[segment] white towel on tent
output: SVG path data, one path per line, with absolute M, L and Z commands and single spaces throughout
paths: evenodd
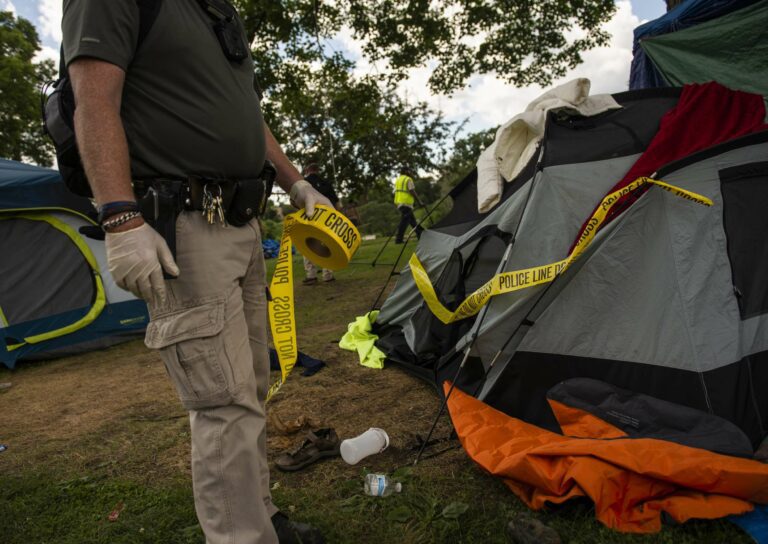
M 497 204 L 503 191 L 503 179 L 513 180 L 529 161 L 543 135 L 548 111 L 565 108 L 589 116 L 621 107 L 610 94 L 589 96 L 590 80 L 585 78 L 578 78 L 550 90 L 540 96 L 528 105 L 523 113 L 517 115 L 498 129 L 494 142 L 480 154 L 477 162 L 478 178 L 478 211 L 482 213 L 487 211 Z

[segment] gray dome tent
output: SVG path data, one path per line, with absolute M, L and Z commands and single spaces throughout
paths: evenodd
M 498 431 L 483 430 L 480 418 L 452 411 L 457 430 L 469 454 L 491 473 L 519 454 L 499 422 L 518 420 L 551 436 L 572 436 L 553 402 L 607 424 L 621 437 L 644 438 L 730 456 L 749 457 L 768 432 L 768 251 L 765 235 L 768 229 L 768 131 L 764 131 L 762 98 L 713 85 L 692 87 L 715 92 L 712 99 L 684 104 L 680 88 L 654 89 L 613 95 L 622 108 L 592 117 L 574 116 L 562 111 L 550 114 L 539 150 L 517 178 L 507 183 L 500 203 L 487 214 L 478 214 L 474 171 L 452 191 L 453 211 L 422 236 L 416 250 L 442 305 L 451 310 L 498 273 L 526 269 L 565 258 L 594 209 L 639 162 L 656 160 L 655 178 L 713 199 L 713 207 L 705 208 L 658 188 L 634 192 L 612 219 L 602 227 L 585 253 L 555 281 L 493 297 L 476 316 L 445 325 L 429 310 L 408 266 L 400 274 L 397 285 L 382 307 L 374 329 L 387 359 L 441 387 L 455 376 L 465 350 L 471 347 L 468 362 L 455 381 L 462 397 L 475 396 L 497 417 Z M 530 498 L 529 484 L 506 472 L 505 481 L 524 501 Z M 594 501 L 616 500 L 596 510 L 628 508 L 621 486 L 612 499 L 590 495 Z M 639 530 L 631 520 L 639 511 L 603 523 L 627 530 Z M 691 151 L 664 163 L 664 150 L 677 146 Z M 480 403 L 463 402 L 462 407 L 480 411 Z M 768 484 L 768 472 L 753 480 Z M 691 517 L 707 517 L 691 506 Z M 509 259 L 501 271 L 499 267 L 508 249 Z M 739 499 L 758 500 L 746 492 Z

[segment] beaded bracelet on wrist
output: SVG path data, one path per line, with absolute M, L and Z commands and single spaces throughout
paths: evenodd
M 138 217 L 142 217 L 141 212 L 137 211 L 131 211 L 118 216 L 113 218 L 102 222 L 101 225 L 102 229 L 106 232 L 109 232 L 109 229 L 112 229 L 122 225 Z

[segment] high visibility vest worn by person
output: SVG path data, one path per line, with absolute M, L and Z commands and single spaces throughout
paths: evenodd
M 415 200 L 415 187 L 413 179 L 409 176 L 405 174 L 401 174 L 395 181 L 395 191 L 394 202 L 401 214 L 401 218 L 397 229 L 395 243 L 403 243 L 405 232 L 409 224 L 415 231 L 418 238 L 423 230 L 418 224 L 413 213 L 413 207 Z
M 402 174 L 396 179 L 395 186 L 395 193 L 394 202 L 398 207 L 403 205 L 413 207 L 415 201 L 414 197 L 410 191 L 413 189 L 413 180 L 409 176 Z

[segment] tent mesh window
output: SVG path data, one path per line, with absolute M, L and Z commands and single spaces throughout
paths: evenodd
M 435 284 L 435 290 L 442 305 L 454 311 L 468 295 L 483 285 L 495 275 L 499 260 L 506 246 L 503 235 L 495 225 L 482 229 L 475 236 L 453 251 Z M 457 341 L 469 331 L 477 316 L 445 325 L 439 321 L 424 302 L 413 316 L 414 327 L 420 332 L 414 340 L 414 351 L 421 360 L 419 364 L 428 364 L 450 351 Z

